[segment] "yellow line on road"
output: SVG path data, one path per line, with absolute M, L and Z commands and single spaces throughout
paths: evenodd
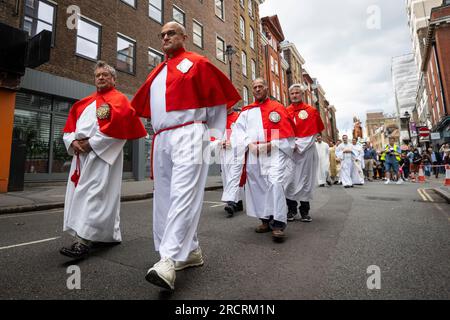
M 423 189 L 423 192 L 426 197 L 427 197 L 430 202 L 434 202 L 434 199 L 429 195 L 425 189 Z
M 417 191 L 421 197 L 422 197 L 423 201 L 427 202 L 428 200 L 427 199 L 422 192 L 424 191 L 422 189 L 418 189 Z

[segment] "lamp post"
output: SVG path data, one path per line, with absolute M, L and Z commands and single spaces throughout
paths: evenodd
M 233 55 L 236 54 L 237 51 L 234 49 L 232 45 L 227 45 L 225 53 L 226 54 L 228 58 L 229 68 L 229 74 L 230 80 L 232 83 L 232 65 Z
M 404 115 L 404 117 L 407 121 L 408 133 L 409 143 L 411 143 L 412 142 L 410 128 L 410 120 L 411 116 L 407 110 Z

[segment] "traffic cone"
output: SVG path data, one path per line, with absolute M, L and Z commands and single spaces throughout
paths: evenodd
M 444 184 L 446 186 L 450 186 L 450 165 L 446 165 L 446 178 Z
M 419 183 L 425 183 L 425 178 L 422 164 L 419 169 L 418 180 Z

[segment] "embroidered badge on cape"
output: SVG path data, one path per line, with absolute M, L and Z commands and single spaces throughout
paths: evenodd
M 187 73 L 191 68 L 193 66 L 193 62 L 186 58 L 180 62 L 177 66 L 177 69 L 183 73 Z
M 97 108 L 96 113 L 98 119 L 102 120 L 109 119 L 111 114 L 110 106 L 108 104 L 104 104 Z
M 303 120 L 307 119 L 309 116 L 307 112 L 308 111 L 303 110 L 299 112 L 299 118 Z
M 269 116 L 269 120 L 273 123 L 279 123 L 281 121 L 281 117 L 279 113 L 275 111 L 271 112 Z

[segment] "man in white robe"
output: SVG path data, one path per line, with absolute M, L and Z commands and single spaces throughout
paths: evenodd
M 364 179 L 364 171 L 363 173 L 364 165 L 364 152 L 362 146 L 357 142 L 356 138 L 352 139 L 353 162 L 352 177 L 352 181 L 353 185 L 364 185 L 365 180 Z
M 287 109 L 289 115 L 293 121 L 295 134 L 295 147 L 293 156 L 293 160 L 288 163 L 293 167 L 286 170 L 287 178 L 285 190 L 288 209 L 288 221 L 294 221 L 298 214 L 297 205 L 300 203 L 299 209 L 302 222 L 311 222 L 312 219 L 309 213 L 310 209 L 310 202 L 313 198 L 313 193 L 317 184 L 317 176 L 319 163 L 315 140 L 317 135 L 325 129 L 319 113 L 317 109 L 303 102 L 303 97 L 306 87 L 300 84 L 294 84 L 289 89 L 290 99 L 292 103 Z
M 155 134 L 153 141 L 151 161 L 152 175 L 154 179 L 153 216 L 153 230 L 155 249 L 162 258 L 148 270 L 145 278 L 149 283 L 174 291 L 176 272 L 189 267 L 203 266 L 204 260 L 197 236 L 197 230 L 201 214 L 211 152 L 210 140 L 222 139 L 225 130 L 227 110 L 240 100 L 240 96 L 227 77 L 204 57 L 185 50 L 185 43 L 188 37 L 183 26 L 175 22 L 169 22 L 162 27 L 160 36 L 163 50 L 166 55 L 166 60 L 152 71 L 147 80 L 133 98 L 132 104 L 140 116 L 150 118 Z
M 133 139 L 145 136 L 146 132 L 141 122 L 132 109 L 127 98 L 114 88 L 116 79 L 116 70 L 100 60 L 95 67 L 95 82 L 98 92 L 76 103 L 71 110 L 65 127 L 63 140 L 69 154 L 73 156 L 69 179 L 66 191 L 64 213 L 64 224 L 63 229 L 76 238 L 71 247 L 65 247 L 60 250 L 61 254 L 73 258 L 82 258 L 89 254 L 90 249 L 95 242 L 111 243 L 113 244 L 122 242 L 120 227 L 120 200 L 123 165 L 123 147 L 127 139 Z
M 247 151 L 247 157 L 245 162 L 246 172 L 245 194 L 246 198 L 246 212 L 249 216 L 258 218 L 263 222 L 254 230 L 258 233 L 272 232 L 273 241 L 282 242 L 285 237 L 284 231 L 287 221 L 287 208 L 284 189 L 286 176 L 285 171 L 292 156 L 294 144 L 294 132 L 286 110 L 281 104 L 268 98 L 268 89 L 267 82 L 263 79 L 259 78 L 253 81 L 253 92 L 256 102 L 243 108 L 232 133 L 231 140 L 232 144 L 241 150 Z M 243 158 L 235 172 L 239 172 L 243 165 Z M 245 152 L 238 151 L 239 155 Z
M 330 185 L 332 184 L 331 183 L 329 179 L 329 170 L 330 166 L 329 157 L 329 145 L 325 142 L 323 142 L 322 137 L 323 136 L 319 135 L 317 137 L 316 147 L 318 154 L 319 161 L 318 170 L 318 183 L 319 187 L 325 187 L 326 182 Z
M 352 178 L 353 164 L 353 155 L 352 151 L 354 146 L 348 142 L 348 136 L 344 135 L 342 138 L 343 142 L 337 146 L 336 151 L 336 156 L 340 161 L 341 164 L 340 177 L 342 184 L 345 188 L 352 188 L 353 186 Z

